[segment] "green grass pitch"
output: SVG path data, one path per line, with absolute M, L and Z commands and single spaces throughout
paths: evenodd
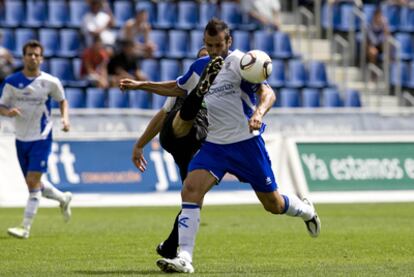
M 224 206 L 204 206 L 201 216 L 201 224 L 194 256 L 195 276 L 414 276 L 414 203 L 388 204 L 318 204 L 317 208 L 322 221 L 322 232 L 318 239 L 309 238 L 302 220 L 285 216 L 276 216 L 266 213 L 260 205 Z M 0 276 L 166 276 L 154 265 L 157 258 L 154 248 L 166 236 L 178 209 L 174 207 L 133 207 L 129 208 L 74 208 L 72 222 L 64 224 L 57 208 L 40 208 L 29 240 L 20 240 L 7 236 L 6 229 L 20 222 L 23 209 L 0 208 Z

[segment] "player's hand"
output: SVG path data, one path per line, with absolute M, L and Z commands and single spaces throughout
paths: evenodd
M 68 132 L 70 129 L 70 124 L 68 119 L 64 118 L 62 118 L 61 121 L 63 128 L 62 126 L 62 130 L 65 132 Z
M 142 172 L 144 172 L 146 169 L 147 162 L 144 157 L 143 152 L 143 148 L 141 148 L 136 145 L 135 145 L 133 150 L 132 157 L 132 161 L 137 168 Z
M 127 79 L 121 79 L 119 83 L 119 87 L 122 91 L 127 90 L 134 89 L 138 89 L 142 83 L 142 82 L 131 79 L 125 78 Z
M 251 118 L 250 118 L 249 122 L 249 126 L 250 132 L 252 132 L 261 128 L 262 124 L 262 116 L 261 116 L 256 113 L 255 112 Z
M 17 108 L 10 108 L 8 111 L 7 116 L 10 117 L 21 116 L 21 113 L 19 109 Z

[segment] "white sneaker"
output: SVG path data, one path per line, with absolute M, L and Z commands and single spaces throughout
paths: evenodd
M 18 226 L 18 227 L 9 228 L 8 230 L 8 234 L 14 237 L 22 239 L 28 239 L 30 231 L 22 226 Z
M 321 223 L 315 208 L 313 204 L 309 199 L 305 198 L 303 198 L 302 201 L 310 206 L 311 206 L 314 211 L 314 215 L 315 214 L 310 220 L 306 221 L 305 222 L 308 232 L 311 237 L 318 237 L 320 233 L 321 225 Z
M 67 222 L 71 219 L 71 210 L 70 203 L 72 199 L 72 193 L 70 192 L 65 192 L 65 201 L 61 203 L 60 204 L 61 213 L 62 213 L 64 221 Z
M 164 258 L 157 260 L 156 264 L 163 272 L 170 273 L 178 272 L 179 273 L 194 273 L 194 269 L 191 263 L 182 257 L 177 256 L 177 257 L 172 259 Z

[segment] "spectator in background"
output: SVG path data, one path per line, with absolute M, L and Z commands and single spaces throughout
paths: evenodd
M 0 84 L 4 80 L 6 76 L 10 75 L 14 70 L 13 62 L 14 63 L 13 57 L 9 50 L 1 45 L 3 37 L 3 35 L 0 31 Z
M 107 46 L 112 46 L 115 44 L 116 34 L 109 29 L 114 26 L 114 18 L 111 10 L 107 1 L 95 0 L 89 0 L 88 3 L 91 9 L 84 15 L 82 25 L 82 31 L 87 46 L 91 45 L 93 40 L 93 36 L 99 35 L 102 40 L 103 44 Z
M 113 87 L 117 87 L 120 80 L 125 78 L 137 80 L 145 80 L 147 79 L 145 75 L 140 69 L 137 62 L 137 57 L 135 53 L 134 41 L 128 40 L 121 40 L 120 43 L 120 49 L 110 60 L 107 67 L 109 76 L 110 86 Z
M 280 26 L 280 12 L 281 6 L 279 0 L 240 0 L 241 9 L 244 14 L 248 16 L 264 28 L 269 28 L 275 30 L 279 30 Z
M 370 63 L 378 64 L 378 59 L 379 55 L 383 52 L 383 44 L 386 39 L 390 34 L 390 33 L 386 17 L 383 15 L 380 4 L 378 5 L 375 11 L 371 21 L 368 27 L 368 35 L 367 54 L 367 58 Z
M 151 26 L 148 20 L 148 12 L 145 10 L 138 10 L 134 18 L 127 20 L 121 30 L 120 36 L 122 40 L 130 40 L 135 42 L 135 51 L 138 56 L 147 58 L 152 57 L 154 52 L 157 46 L 149 39 L 149 35 L 151 31 Z
M 109 85 L 108 76 L 107 65 L 109 61 L 109 54 L 105 48 L 99 35 L 93 36 L 93 41 L 92 45 L 84 49 L 82 54 L 81 77 L 86 79 L 94 86 L 102 88 L 107 88 Z

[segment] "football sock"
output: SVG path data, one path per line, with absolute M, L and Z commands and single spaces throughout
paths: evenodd
M 180 256 L 184 256 L 188 260 L 191 262 L 192 260 L 193 251 L 195 243 L 196 234 L 198 230 L 200 222 L 200 208 L 198 204 L 194 203 L 183 202 L 182 207 L 181 215 L 179 216 L 178 225 L 179 236 Z
M 34 218 L 37 212 L 37 210 L 39 205 L 39 201 L 41 197 L 41 193 L 40 190 L 34 190 L 29 192 L 29 197 L 25 208 L 24 215 L 23 223 L 22 224 L 24 228 L 29 230 L 32 224 Z
M 312 207 L 300 200 L 297 196 L 292 194 L 288 195 L 285 194 L 281 196 L 284 198 L 285 202 L 284 214 L 291 216 L 297 217 L 301 217 L 305 221 L 309 220 L 315 215 L 314 210 Z
M 163 246 L 164 247 L 166 247 L 166 249 L 171 249 L 176 251 L 176 250 L 178 246 L 178 223 L 179 217 L 181 214 L 181 210 L 180 210 L 175 219 L 173 229 L 170 234 L 168 238 L 164 241 Z
M 181 119 L 185 121 L 190 121 L 194 119 L 198 113 L 201 107 L 204 97 L 205 96 L 200 96 L 196 94 L 196 89 L 195 89 L 190 92 L 190 93 L 186 98 L 184 101 L 179 114 Z
M 64 193 L 55 188 L 50 182 L 46 180 L 42 180 L 42 187 L 41 192 L 43 197 L 50 199 L 56 200 L 60 202 L 61 203 L 65 201 L 65 198 Z

